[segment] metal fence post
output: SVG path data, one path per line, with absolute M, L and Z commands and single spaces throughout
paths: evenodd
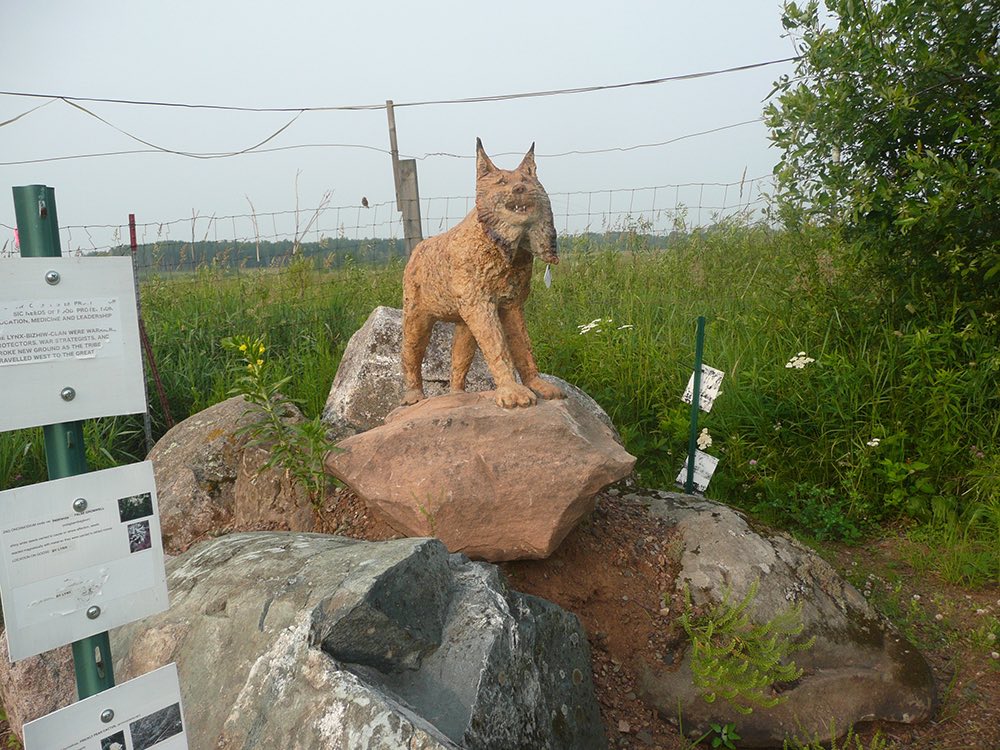
M 700 407 L 700 391 L 702 371 L 703 349 L 705 329 L 705 316 L 699 316 L 697 320 L 695 361 L 694 369 L 688 452 L 687 474 L 684 487 L 686 493 L 691 494 L 694 488 L 694 471 L 697 446 L 698 422 Z
M 21 257 L 58 257 L 62 255 L 59 238 L 54 189 L 43 185 L 13 187 L 16 221 L 20 242 Z M 43 427 L 48 476 L 52 480 L 88 472 L 82 421 L 48 425 Z M 79 699 L 83 699 L 115 685 L 108 633 L 104 632 L 72 643 L 72 647 Z

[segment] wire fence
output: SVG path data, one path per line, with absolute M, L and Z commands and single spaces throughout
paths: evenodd
M 365 205 L 329 205 L 328 198 L 315 207 L 266 212 L 253 211 L 223 216 L 193 211 L 191 216 L 161 221 L 148 221 L 139 216 L 135 224 L 139 273 L 143 275 L 160 272 L 192 271 L 209 264 L 217 268 L 264 268 L 284 265 L 298 252 L 330 267 L 339 267 L 349 256 L 353 262 L 377 263 L 405 256 L 402 222 L 394 201 L 364 201 Z M 715 224 L 737 218 L 751 222 L 763 219 L 773 181 L 771 174 L 726 182 L 666 184 L 633 188 L 549 193 L 558 234 L 563 238 L 586 235 L 614 237 L 625 231 L 662 239 L 677 231 L 703 230 Z M 122 254 L 130 250 L 130 229 L 127 220 L 120 224 L 67 225 L 60 228 L 61 244 L 65 255 Z M 428 237 L 445 231 L 459 223 L 474 207 L 474 195 L 456 195 L 420 199 L 423 236 Z M 0 224 L 0 258 L 17 256 L 14 227 Z

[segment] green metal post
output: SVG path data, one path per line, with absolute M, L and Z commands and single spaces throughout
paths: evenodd
M 694 486 L 694 474 L 695 458 L 697 446 L 698 422 L 700 407 L 700 394 L 705 326 L 705 316 L 699 316 L 697 320 L 696 344 L 691 411 L 687 469 L 685 485 L 685 492 L 689 494 L 693 492 Z
M 13 187 L 16 220 L 22 257 L 61 257 L 54 189 L 42 185 Z M 83 699 L 115 686 L 108 633 L 104 632 L 73 643 L 72 647 L 79 699 Z M 47 425 L 43 427 L 48 476 L 50 480 L 86 473 L 88 469 L 81 421 Z

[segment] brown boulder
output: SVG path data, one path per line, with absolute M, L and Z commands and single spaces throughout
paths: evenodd
M 580 520 L 593 509 L 595 495 L 606 486 L 628 475 L 636 460 L 616 442 L 612 430 L 580 404 L 570 400 L 541 401 L 533 408 L 506 410 L 495 405 L 492 392 L 441 395 L 392 412 L 384 425 L 342 441 L 326 459 L 327 470 L 383 515 L 390 526 L 407 536 L 436 536 L 452 551 L 491 561 L 548 557 Z
M 9 659 L 6 638 L 0 629 L 0 703 L 6 711 L 10 728 L 22 740 L 22 724 L 47 715 L 76 701 L 76 682 L 72 655 L 70 646 L 66 646 L 24 659 L 12 664 Z
M 186 551 L 195 541 L 226 531 L 231 527 L 312 531 L 315 525 L 308 497 L 282 469 L 261 470 L 270 455 L 263 448 L 250 445 L 248 436 L 239 432 L 249 421 L 248 404 L 242 396 L 236 396 L 193 415 L 170 429 L 157 443 L 148 456 L 154 467 L 164 549 L 169 555 Z M 293 415 L 292 420 L 301 419 L 301 415 Z

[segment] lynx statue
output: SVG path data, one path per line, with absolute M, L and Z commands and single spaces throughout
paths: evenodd
M 537 396 L 548 399 L 564 397 L 560 389 L 540 378 L 526 329 L 523 307 L 529 292 L 534 256 L 552 264 L 558 263 L 555 232 L 550 200 L 537 178 L 533 144 L 518 167 L 511 171 L 496 168 L 484 151 L 481 141 L 477 139 L 475 208 L 463 221 L 448 231 L 417 244 L 404 271 L 402 365 L 405 389 L 403 404 L 412 404 L 424 398 L 421 365 L 434 323 L 440 319 L 456 323 L 452 351 L 451 390 L 464 391 L 466 375 L 478 345 L 496 382 L 496 404 L 506 408 L 534 405 Z M 522 382 L 515 379 L 515 366 Z

